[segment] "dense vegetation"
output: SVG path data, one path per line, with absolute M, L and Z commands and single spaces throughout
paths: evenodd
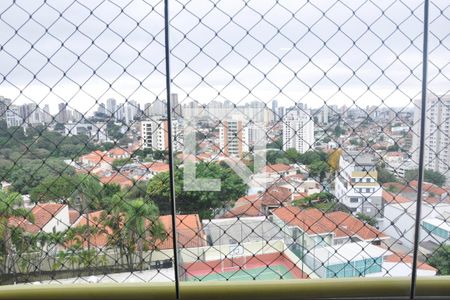
M 428 260 L 428 263 L 436 268 L 438 271 L 437 273 L 440 275 L 450 275 L 450 245 L 441 245 L 432 255 Z
M 302 154 L 294 149 L 287 149 L 286 151 L 278 150 L 271 150 L 267 151 L 266 158 L 268 164 L 302 164 L 307 166 L 309 170 L 309 175 L 315 178 L 320 181 L 323 181 L 330 170 L 330 165 L 328 161 L 329 155 L 322 151 L 316 151 L 311 150 L 306 152 Z
M 427 182 L 432 183 L 436 185 L 441 187 L 445 184 L 446 180 L 446 179 L 445 175 L 441 174 L 440 172 L 428 169 L 424 169 L 424 180 Z M 418 169 L 414 169 L 416 170 L 409 170 L 405 172 L 405 178 L 408 182 L 414 180 L 418 180 L 418 176 L 419 172 Z
M 229 167 L 226 164 L 206 163 L 201 162 L 196 165 L 196 174 L 197 178 L 221 179 L 221 191 L 186 191 L 183 187 L 183 168 L 177 168 L 175 172 L 175 188 L 178 213 L 197 213 L 203 218 L 212 218 L 223 208 L 232 201 L 236 200 L 245 194 L 247 187 L 239 176 Z M 169 186 L 170 182 L 168 173 L 162 173 L 152 178 L 149 183 L 147 189 L 147 197 L 157 203 L 162 213 L 170 213 Z
M 40 126 L 35 128 L 29 127 L 26 131 L 21 127 L 16 127 L 6 128 L 6 124 L 3 121 L 0 125 L 0 180 L 11 182 L 13 186 L 14 190 L 22 194 L 27 194 L 44 179 L 50 176 L 74 175 L 74 170 L 65 163 L 63 159 L 75 159 L 81 155 L 91 151 L 96 148 L 89 140 L 88 136 L 65 136 L 55 131 L 49 131 Z

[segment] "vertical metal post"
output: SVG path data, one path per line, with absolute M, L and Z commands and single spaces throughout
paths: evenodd
M 166 79 L 166 98 L 168 130 L 168 149 L 169 165 L 170 187 L 171 210 L 172 220 L 172 233 L 173 251 L 174 259 L 173 259 L 175 283 L 176 299 L 179 299 L 180 296 L 179 289 L 178 254 L 178 249 L 176 225 L 177 221 L 176 216 L 176 207 L 175 188 L 174 171 L 175 173 L 173 154 L 173 141 L 174 143 L 172 128 L 172 114 L 171 91 L 170 62 L 170 54 L 169 31 L 169 0 L 164 0 L 164 22 L 165 44 L 165 57 Z
M 422 80 L 421 107 L 420 130 L 419 167 L 418 188 L 417 192 L 416 211 L 413 254 L 412 273 L 411 280 L 410 299 L 415 299 L 416 295 L 417 271 L 419 242 L 420 236 L 420 230 L 423 186 L 424 174 L 424 159 L 425 137 L 426 106 L 427 88 L 427 78 L 428 56 L 428 44 L 429 22 L 429 0 L 424 0 L 423 38 L 423 57 Z

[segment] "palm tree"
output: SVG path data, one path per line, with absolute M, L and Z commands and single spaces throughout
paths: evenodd
M 29 211 L 22 207 L 23 201 L 22 197 L 19 193 L 9 192 L 0 191 L 0 236 L 2 240 L 2 246 L 4 253 L 4 257 L 2 269 L 3 273 L 10 272 L 13 267 L 12 265 L 13 261 L 12 257 L 13 255 L 13 228 L 10 227 L 9 221 L 11 217 L 24 218 L 30 222 L 34 222 L 33 215 Z
M 74 197 L 78 197 L 80 209 L 84 212 L 99 209 L 101 206 L 101 198 L 103 189 L 99 181 L 96 177 L 89 175 L 79 175 L 76 189 L 74 193 Z
M 155 247 L 156 241 L 165 238 L 165 233 L 162 225 L 159 220 L 159 210 L 157 206 L 154 202 L 139 198 L 131 201 L 124 202 L 123 206 L 125 213 L 125 217 L 124 230 L 127 234 L 129 238 L 129 247 L 136 250 L 139 256 L 140 266 L 142 270 L 144 260 L 143 257 L 145 246 L 151 247 Z
M 104 232 L 108 235 L 108 246 L 114 250 L 114 251 L 119 250 L 118 256 L 120 257 L 122 267 L 124 265 L 123 260 L 124 256 L 126 259 L 127 265 L 130 271 L 132 268 L 132 261 L 131 261 L 129 248 L 127 246 L 127 234 L 123 229 L 125 221 L 125 216 L 123 202 L 124 201 L 121 193 L 119 193 L 114 195 L 111 199 L 109 203 L 110 204 L 106 211 L 102 214 L 101 219 L 101 224 L 102 222 Z M 108 234 L 107 228 L 111 229 L 111 233 Z
M 90 250 L 90 225 L 89 214 L 92 209 L 98 209 L 100 206 L 102 190 L 102 187 L 99 182 L 98 179 L 90 175 L 79 175 L 79 181 L 77 187 L 75 191 L 75 196 L 79 197 L 81 211 L 86 215 L 86 219 L 87 229 L 85 232 L 85 239 L 87 243 L 88 250 Z

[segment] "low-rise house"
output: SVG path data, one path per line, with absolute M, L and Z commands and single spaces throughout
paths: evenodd
M 121 171 L 123 172 L 112 172 L 105 176 L 101 176 L 99 179 L 102 184 L 114 184 L 118 185 L 123 188 L 133 186 L 133 179 L 131 175 L 127 172 Z
M 423 185 L 423 192 L 428 194 L 428 196 L 436 198 L 441 201 L 445 200 L 449 198 L 449 191 L 446 189 L 438 186 L 432 183 L 424 182 Z M 413 189 L 417 190 L 418 186 L 418 182 L 419 181 L 416 180 L 409 182 L 409 187 L 410 185 Z
M 383 216 L 382 197 L 382 189 L 377 180 L 378 174 L 376 170 L 376 164 L 373 157 L 368 155 L 357 152 L 347 152 L 340 156 L 339 169 L 335 178 L 335 195 L 338 201 L 348 207 L 354 213 L 362 213 L 371 217 L 374 217 L 380 220 Z
M 208 241 L 211 246 L 215 246 L 233 244 L 240 244 L 250 242 L 260 242 L 262 241 L 267 242 L 273 240 L 283 240 L 284 237 L 282 231 L 265 216 L 259 216 L 255 217 L 245 217 L 221 219 L 203 220 L 203 227 Z
M 438 245 L 450 244 L 450 210 L 438 212 L 431 217 L 427 216 L 422 220 L 422 228 L 426 233 L 425 240 L 432 242 Z
M 169 172 L 170 168 L 169 164 L 161 162 L 149 162 L 141 164 L 142 166 L 145 170 L 150 176 L 150 178 L 161 173 Z
M 403 253 L 392 253 L 391 255 L 385 256 L 382 266 L 382 271 L 379 273 L 368 274 L 367 277 L 390 277 L 411 276 L 412 272 L 412 268 L 413 256 Z M 426 276 L 435 276 L 438 270 L 428 264 L 419 261 L 417 265 L 417 276 L 421 277 Z
M 296 168 L 292 166 L 284 164 L 273 164 L 265 166 L 261 172 L 263 175 L 271 178 L 276 179 L 292 175 L 295 175 L 297 172 Z
M 111 149 L 106 152 L 106 155 L 114 159 L 126 159 L 131 157 L 130 152 L 129 150 L 121 148 L 116 147 Z
M 384 218 L 380 228 L 387 234 L 407 248 L 412 249 L 413 245 L 416 214 L 416 200 L 417 194 L 413 195 L 409 192 L 399 194 L 389 193 L 385 191 L 383 195 L 384 207 Z M 450 203 L 447 199 L 441 200 L 434 197 L 424 197 L 421 208 L 423 217 L 421 225 L 420 236 L 420 243 L 421 251 L 425 253 L 430 253 L 438 246 L 438 242 L 442 241 L 439 237 L 441 234 L 444 238 L 448 235 L 445 233 L 447 221 L 444 221 L 446 214 L 450 212 Z
M 107 155 L 104 151 L 97 150 L 90 153 L 84 155 L 79 158 L 80 163 L 83 169 L 84 168 L 89 168 L 93 169 L 96 168 L 104 170 L 112 170 L 112 163 L 113 163 L 115 159 Z
M 100 249 L 108 247 L 108 243 L 109 239 L 114 238 L 114 234 L 111 228 L 105 226 L 103 220 L 109 217 L 108 216 L 105 211 L 96 211 L 81 215 L 72 225 L 72 227 L 79 227 L 88 225 L 93 229 L 90 235 L 83 238 L 83 247 L 87 249 L 87 245 Z M 177 215 L 176 225 L 177 227 L 177 237 L 178 247 L 183 248 L 189 248 L 202 247 L 207 245 L 202 225 L 200 221 L 199 215 L 195 214 L 189 215 Z M 161 223 L 165 232 L 166 238 L 162 240 L 157 240 L 152 247 L 160 251 L 173 249 L 173 240 L 172 219 L 171 215 L 163 215 L 158 218 Z M 149 219 L 144 222 L 148 228 L 148 234 L 150 234 L 150 229 L 151 225 Z M 169 252 L 165 253 L 165 255 L 171 254 Z M 123 224 L 118 225 L 123 227 Z
M 246 217 L 261 216 L 268 215 L 272 209 L 292 204 L 291 203 L 294 199 L 294 194 L 288 188 L 284 187 L 276 186 L 272 186 L 263 193 L 259 193 L 242 197 L 235 202 L 234 207 L 229 210 L 222 216 L 223 218 Z
M 52 203 L 38 203 L 32 208 L 30 212 L 33 216 L 33 223 L 23 218 L 15 218 L 17 217 L 10 218 L 9 223 L 12 226 L 16 226 L 21 228 L 27 232 L 35 234 L 41 232 L 49 233 L 58 232 L 62 232 L 66 230 L 70 225 L 69 209 L 68 205 L 64 204 Z
M 114 148 L 107 151 L 103 151 L 97 150 L 82 156 L 79 159 L 80 164 L 83 169 L 89 168 L 90 169 L 100 169 L 104 171 L 108 170 L 112 170 L 112 165 L 115 160 L 122 159 L 129 159 L 131 156 L 131 150 L 120 148 Z
M 338 211 L 326 213 L 314 208 L 304 210 L 292 206 L 290 207 L 283 207 L 273 210 L 272 220 L 283 231 L 285 244 L 311 269 L 321 278 L 364 276 L 368 274 L 380 272 L 384 257 L 392 253 L 380 247 L 381 242 L 390 238 L 373 227 L 357 219 L 350 214 Z
M 281 178 L 274 183 L 278 186 L 286 188 L 290 190 L 294 195 L 300 194 L 304 194 L 309 195 L 320 193 L 323 189 L 320 183 L 314 179 L 310 178 L 305 179 L 305 176 L 300 174 L 294 174 L 296 175 L 291 175 L 284 178 Z

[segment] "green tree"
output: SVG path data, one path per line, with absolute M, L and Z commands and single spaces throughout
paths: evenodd
M 109 142 L 104 142 L 106 143 L 102 143 L 102 149 L 103 151 L 107 151 L 114 148 L 116 145 L 115 143 Z
M 118 193 L 112 197 L 111 202 L 110 200 L 111 205 L 103 214 L 101 217 L 101 222 L 104 226 L 104 228 L 110 228 L 112 232 L 107 234 L 107 243 L 109 247 L 115 251 L 118 251 L 118 256 L 121 261 L 121 265 L 124 265 L 123 258 L 125 257 L 127 265 L 129 270 L 133 269 L 132 253 L 131 252 L 132 249 L 128 243 L 127 232 L 123 230 L 123 226 L 125 222 L 124 205 L 124 201 L 126 201 L 123 196 L 123 194 Z
M 8 171 L 4 179 L 12 183 L 14 190 L 22 194 L 29 194 L 32 188 L 38 185 L 46 178 L 51 176 L 74 175 L 74 169 L 59 159 L 50 158 L 45 160 L 37 159 L 18 159 L 12 169 Z
M 203 178 L 220 179 L 221 183 L 221 191 L 188 191 L 184 190 L 183 181 L 183 169 L 180 168 L 175 170 L 175 186 L 177 201 L 177 210 L 181 213 L 199 213 L 202 218 L 209 218 L 214 217 L 217 212 L 226 205 L 244 195 L 247 189 L 243 181 L 231 168 L 224 164 L 207 163 L 201 162 L 196 165 L 196 170 L 197 178 Z M 162 213 L 170 213 L 169 186 L 170 181 L 168 173 L 163 173 L 155 176 L 150 180 L 147 189 L 147 198 L 156 202 Z
M 21 207 L 23 200 L 21 195 L 17 193 L 0 191 L 0 236 L 1 240 L 0 247 L 0 251 L 3 255 L 2 266 L 2 273 L 9 273 L 13 265 L 13 250 L 14 240 L 13 242 L 14 231 L 9 222 L 10 218 L 14 217 L 23 218 L 33 222 L 33 215 L 27 210 Z
M 363 222 L 372 226 L 376 226 L 377 224 L 377 220 L 374 218 L 367 215 L 363 213 L 357 213 L 356 217 Z
M 74 182 L 74 177 L 66 175 L 60 176 L 51 176 L 46 178 L 38 185 L 32 189 L 30 193 L 30 197 L 33 202 L 56 202 L 61 201 L 65 204 L 73 194 L 76 189 L 76 182 Z
M 277 149 L 281 150 L 283 147 L 283 143 L 282 139 L 276 139 L 278 140 L 274 140 L 266 145 L 266 148 L 269 149 Z
M 441 275 L 450 275 L 450 245 L 448 245 L 442 244 L 428 259 L 428 263 L 437 269 L 438 269 L 438 274 Z
M 309 165 L 313 163 L 318 161 L 322 161 L 326 162 L 328 158 L 328 156 L 325 152 L 321 151 L 317 151 L 311 150 L 301 154 L 301 155 L 299 159 L 300 163 L 301 163 L 305 165 Z
M 425 169 L 424 172 L 424 180 L 427 182 L 432 183 L 436 185 L 441 187 L 445 184 L 446 180 L 446 176 L 441 173 L 440 172 L 429 169 Z M 417 168 L 413 170 L 409 170 L 405 172 L 405 180 L 410 181 L 414 180 L 418 180 L 418 176 L 419 172 Z
M 289 163 L 295 164 L 300 162 L 301 155 L 296 149 L 292 148 L 285 150 L 285 157 L 288 159 Z
M 75 180 L 75 184 L 76 188 L 74 192 L 75 203 L 85 212 L 89 212 L 95 210 L 102 209 L 102 200 L 103 188 L 98 179 L 91 175 L 87 175 L 83 174 L 78 176 Z
M 337 137 L 341 137 L 340 136 L 345 133 L 345 129 L 344 131 L 339 124 L 335 127 L 334 131 L 334 135 Z
M 90 175 L 78 175 L 77 187 L 74 193 L 77 198 L 79 206 L 81 211 L 86 214 L 86 229 L 84 233 L 85 240 L 88 241 L 88 250 L 90 250 L 90 237 L 92 233 L 92 226 L 89 226 L 90 222 L 91 222 L 89 213 L 93 210 L 101 209 L 102 205 L 102 187 L 99 182 L 98 179 Z
M 132 162 L 132 159 L 130 158 L 125 158 L 123 159 L 118 159 L 114 160 L 112 164 L 112 168 L 115 170 L 120 170 L 123 166 Z
M 281 151 L 277 150 L 270 150 L 266 152 L 266 160 L 267 164 L 275 164 L 277 159 L 283 155 Z
M 152 154 L 153 159 L 156 160 L 167 160 L 168 158 L 168 151 L 154 150 Z
M 319 182 L 321 182 L 325 179 L 326 175 L 329 170 L 329 166 L 327 162 L 321 161 L 316 161 L 308 165 L 309 171 L 309 175 L 313 177 L 319 178 Z
M 377 168 L 377 172 L 378 174 L 377 179 L 380 184 L 382 184 L 390 182 L 397 182 L 398 180 L 396 176 L 385 168 L 380 166 L 378 167 Z
M 350 139 L 350 144 L 353 145 L 359 145 L 359 143 L 358 139 L 352 138 L 354 139 Z
M 111 121 L 107 123 L 107 133 L 109 137 L 115 140 L 118 140 L 122 138 L 124 134 L 121 131 L 121 126 L 117 125 L 112 121 Z
M 144 263 L 143 255 L 145 248 L 155 247 L 156 241 L 165 239 L 165 230 L 159 220 L 159 211 L 157 205 L 153 202 L 142 199 L 138 199 L 126 202 L 121 206 L 124 208 L 125 218 L 124 229 L 129 238 L 129 249 L 135 249 L 138 254 L 141 270 Z M 151 226 L 148 228 L 147 224 Z

